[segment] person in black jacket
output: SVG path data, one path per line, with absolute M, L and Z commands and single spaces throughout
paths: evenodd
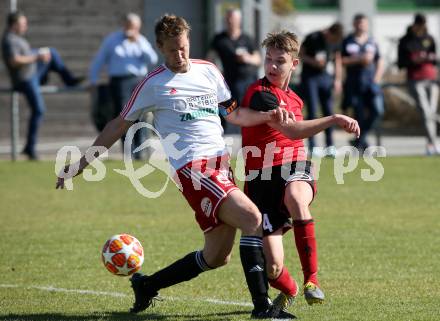
M 407 72 L 407 79 L 409 89 L 416 102 L 417 107 L 420 111 L 423 118 L 427 141 L 427 155 L 440 155 L 440 148 L 437 144 L 437 113 L 439 93 L 439 86 L 437 80 L 438 74 L 438 70 L 436 66 L 436 45 L 432 36 L 428 34 L 426 23 L 426 17 L 420 13 L 415 15 L 414 23 L 407 28 L 407 33 L 399 40 L 398 51 L 398 64 L 399 68 L 405 68 Z
M 242 14 L 240 9 L 234 8 L 226 10 L 225 17 L 225 30 L 215 35 L 211 43 L 207 56 L 207 60 L 214 62 L 221 61 L 223 75 L 231 91 L 232 97 L 240 103 L 249 85 L 253 83 L 258 77 L 258 68 L 261 64 L 262 59 L 255 40 L 249 35 L 243 32 L 241 24 L 242 22 Z M 231 124 L 227 124 L 222 117 L 222 124 L 224 128 L 234 132 L 239 132 L 238 127 L 234 128 Z
M 325 29 L 316 31 L 307 35 L 301 46 L 300 56 L 303 62 L 303 66 L 301 74 L 301 87 L 307 107 L 308 113 L 308 119 L 313 119 L 317 118 L 318 104 L 321 105 L 323 117 L 333 114 L 333 91 L 338 94 L 341 90 L 342 65 L 341 60 L 341 46 L 343 35 L 343 26 L 338 22 Z M 332 127 L 325 129 L 327 152 L 329 156 L 336 156 L 336 149 L 333 145 L 332 132 Z M 313 136 L 309 138 L 309 151 L 312 152 L 315 145 Z

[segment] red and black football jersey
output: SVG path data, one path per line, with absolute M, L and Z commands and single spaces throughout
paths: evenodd
M 275 166 L 294 161 L 299 161 L 306 160 L 307 156 L 302 139 L 292 140 L 288 138 L 278 131 L 265 124 L 255 126 L 242 128 L 242 143 L 244 154 L 246 170 L 258 169 Z M 302 110 L 303 106 L 303 102 L 290 88 L 285 91 L 271 84 L 265 77 L 255 82 L 248 88 L 241 105 L 255 110 L 266 111 L 280 107 L 293 112 L 297 121 L 303 120 Z M 260 152 L 252 152 L 253 146 L 257 147 Z

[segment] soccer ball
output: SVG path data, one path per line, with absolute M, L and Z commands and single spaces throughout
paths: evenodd
M 107 270 L 116 275 L 123 276 L 131 275 L 140 269 L 144 260 L 144 253 L 143 248 L 139 241 L 133 236 L 126 234 L 117 234 L 108 239 L 103 247 L 101 256 L 103 263 Z

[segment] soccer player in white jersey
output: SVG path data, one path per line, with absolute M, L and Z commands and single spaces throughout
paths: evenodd
M 190 253 L 163 269 L 149 276 L 136 273 L 130 280 L 136 298 L 131 312 L 137 313 L 149 307 L 157 295 L 159 290 L 194 278 L 201 273 L 224 265 L 229 261 L 237 228 L 241 230 L 240 249 L 240 256 L 246 280 L 254 306 L 251 317 L 256 319 L 273 318 L 294 319 L 292 314 L 282 311 L 276 312 L 268 296 L 268 286 L 262 244 L 261 215 L 257 208 L 234 183 L 222 134 L 223 132 L 218 114 L 219 110 L 224 114 L 227 121 L 240 126 L 251 126 L 268 122 L 286 123 L 295 115 L 281 108 L 266 112 L 238 108 L 237 103 L 231 99 L 230 91 L 220 73 L 215 66 L 205 61 L 189 59 L 189 26 L 183 18 L 172 15 L 164 15 L 155 26 L 156 44 L 165 59 L 165 63 L 152 72 L 140 83 L 120 115 L 109 123 L 95 141 L 93 146 L 111 147 L 128 129 L 143 112 L 151 111 L 154 115 L 154 125 L 163 138 L 170 134 L 180 136 L 173 146 L 164 146 L 169 158 L 171 166 L 175 169 L 182 193 L 195 212 L 196 219 L 204 234 L 205 242 L 202 250 Z M 79 174 L 88 164 L 84 155 L 79 162 Z M 181 158 L 173 155 L 172 150 L 186 151 Z M 64 188 L 64 178 L 59 177 L 56 188 Z

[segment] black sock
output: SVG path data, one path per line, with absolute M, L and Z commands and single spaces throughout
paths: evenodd
M 242 236 L 240 240 L 240 256 L 248 287 L 252 297 L 252 299 L 255 309 L 259 311 L 267 309 L 269 304 L 268 295 L 268 283 L 265 265 L 265 261 L 262 244 L 262 238 L 257 236 Z
M 148 277 L 148 287 L 152 292 L 156 292 L 161 289 L 186 281 L 190 280 L 196 277 L 202 272 L 212 269 L 208 266 L 203 257 L 202 251 L 196 251 L 189 254 L 177 261 L 172 264 Z

